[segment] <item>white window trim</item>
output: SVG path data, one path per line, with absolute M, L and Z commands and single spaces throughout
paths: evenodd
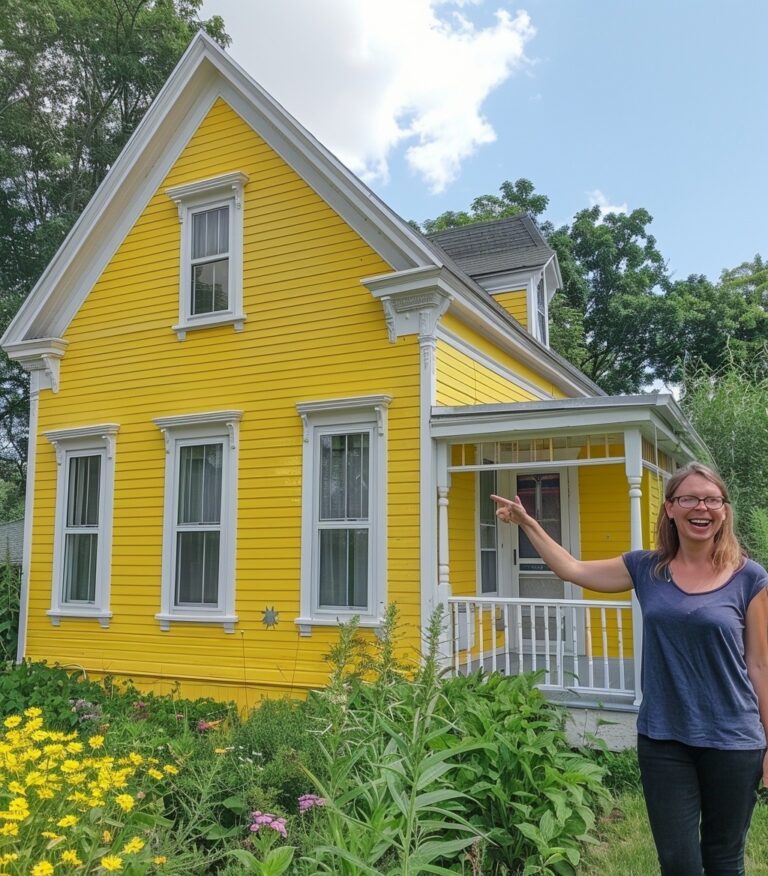
M 302 516 L 301 581 L 300 616 L 295 619 L 302 636 L 311 635 L 313 626 L 335 626 L 356 616 L 363 627 L 378 627 L 382 623 L 386 601 L 387 443 L 387 415 L 391 397 L 384 395 L 367 396 L 299 403 L 296 408 L 303 422 Z M 329 432 L 346 433 L 361 427 L 371 430 L 370 456 L 369 513 L 370 539 L 368 612 L 318 608 L 319 551 L 315 513 L 318 502 L 318 474 L 319 436 Z
M 546 272 L 542 270 L 531 277 L 527 285 L 528 330 L 534 337 L 547 347 L 549 346 L 549 298 L 546 277 Z M 537 289 L 539 282 L 543 282 L 545 326 L 545 330 L 544 337 L 542 337 L 539 329 L 538 314 L 538 302 Z
M 172 622 L 220 624 L 227 633 L 233 633 L 238 617 L 235 612 L 235 576 L 237 505 L 237 486 L 239 425 L 243 412 L 238 410 L 212 412 L 154 418 L 153 421 L 164 435 L 166 455 L 164 514 L 161 590 L 161 610 L 154 616 L 160 623 L 161 630 L 168 631 Z M 175 578 L 175 521 L 176 515 L 179 447 L 192 441 L 204 442 L 208 439 L 223 439 L 224 454 L 223 459 L 219 593 L 219 604 L 214 608 L 174 606 Z
M 91 426 L 48 431 L 43 434 L 56 450 L 57 476 L 51 604 L 47 613 L 54 626 L 59 626 L 62 618 L 95 618 L 103 628 L 107 628 L 112 615 L 109 604 L 110 592 L 114 482 L 117 424 L 103 424 Z M 63 597 L 64 551 L 69 462 L 73 455 L 87 454 L 101 455 L 99 494 L 99 517 L 96 582 L 94 603 L 90 605 L 66 602 Z
M 243 190 L 250 178 L 242 172 L 234 172 L 166 189 L 166 194 L 176 203 L 181 227 L 179 305 L 179 321 L 173 328 L 179 340 L 184 340 L 188 331 L 219 325 L 231 324 L 236 331 L 242 331 L 246 317 L 243 310 Z M 229 205 L 229 287 L 228 292 L 229 306 L 227 310 L 209 314 L 192 314 L 190 303 L 192 213 L 225 205 Z

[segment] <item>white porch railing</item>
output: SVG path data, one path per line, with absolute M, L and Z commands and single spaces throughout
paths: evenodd
M 544 673 L 539 687 L 545 690 L 577 693 L 598 700 L 605 698 L 632 701 L 635 696 L 634 656 L 631 641 L 632 601 L 532 598 L 450 597 L 449 602 L 452 671 L 459 675 L 481 668 L 511 675 L 531 671 Z

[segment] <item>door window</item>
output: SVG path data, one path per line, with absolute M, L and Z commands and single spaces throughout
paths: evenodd
M 527 512 L 539 522 L 542 527 L 558 544 L 562 544 L 561 499 L 560 474 L 556 473 L 537 474 L 517 476 L 517 493 Z M 549 571 L 547 566 L 537 553 L 524 531 L 519 529 L 519 567 L 521 571 Z

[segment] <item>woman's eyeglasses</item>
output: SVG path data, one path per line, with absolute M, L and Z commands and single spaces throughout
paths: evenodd
M 681 508 L 686 509 L 692 509 L 697 507 L 702 502 L 708 510 L 718 510 L 722 508 L 724 504 L 729 503 L 723 496 L 711 496 L 701 497 L 690 495 L 679 496 L 671 497 L 668 501 L 672 502 L 676 501 Z

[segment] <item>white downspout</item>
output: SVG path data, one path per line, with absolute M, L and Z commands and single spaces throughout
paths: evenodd
M 629 486 L 630 514 L 630 550 L 643 550 L 641 490 L 642 476 L 642 439 L 639 430 L 627 430 L 624 434 L 625 456 L 625 469 Z M 641 609 L 633 588 L 632 595 L 633 650 L 635 693 L 635 705 L 639 705 L 642 699 L 641 676 L 641 663 L 643 630 Z

